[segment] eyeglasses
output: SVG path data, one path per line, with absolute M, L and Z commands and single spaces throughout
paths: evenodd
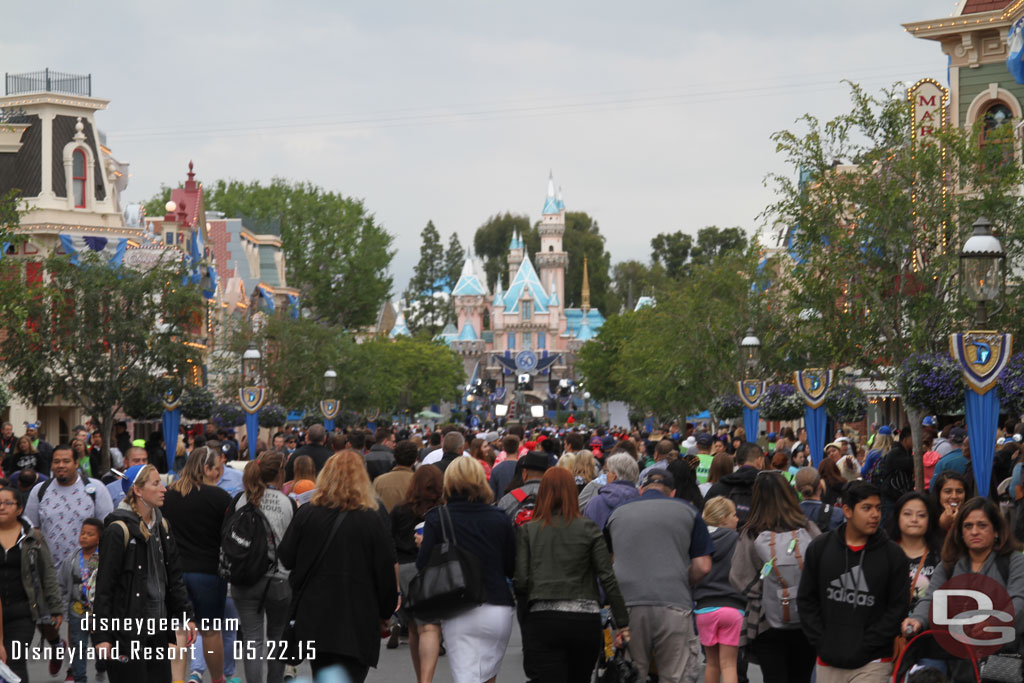
M 15 507 L 19 504 L 15 501 L 9 500 L 2 500 L 4 501 L 0 501 L 0 507 Z

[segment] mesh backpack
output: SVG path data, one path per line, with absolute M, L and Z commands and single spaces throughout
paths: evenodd
M 813 538 L 806 528 L 800 528 L 795 530 L 786 532 L 764 531 L 757 536 L 754 545 L 757 556 L 763 564 L 759 577 L 763 581 L 762 594 L 762 605 L 766 619 L 772 628 L 791 629 L 801 628 L 797 605 L 797 593 L 804 565 L 803 554 Z
M 532 493 L 527 493 L 523 488 L 518 488 L 509 492 L 518 503 L 513 516 L 513 524 L 518 527 L 523 525 L 532 520 L 536 502 L 536 494 Z
M 276 545 L 270 524 L 261 510 L 250 502 L 236 510 L 226 519 L 222 528 L 219 574 L 233 585 L 244 586 L 253 585 L 273 569 L 276 561 Z M 241 494 L 233 498 L 232 509 L 236 506 Z

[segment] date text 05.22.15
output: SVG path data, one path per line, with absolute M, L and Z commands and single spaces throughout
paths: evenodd
M 316 644 L 314 640 L 290 642 L 283 640 L 268 640 L 261 643 L 257 641 L 246 641 L 238 638 L 233 645 L 233 655 L 235 659 L 247 660 L 251 661 L 261 659 L 265 661 L 301 659 L 316 659 Z M 259 650 L 263 649 L 262 658 Z

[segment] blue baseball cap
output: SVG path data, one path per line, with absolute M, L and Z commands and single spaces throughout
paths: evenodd
M 126 470 L 121 481 L 122 490 L 126 494 L 131 487 L 135 482 L 140 473 L 147 465 L 134 465 Z
M 878 428 L 877 434 L 881 435 L 892 435 L 892 428 L 888 425 L 884 425 Z

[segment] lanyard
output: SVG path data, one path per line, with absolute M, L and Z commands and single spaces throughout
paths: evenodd
M 91 574 L 91 571 L 87 571 L 84 556 L 84 552 L 80 550 L 79 555 L 81 586 L 82 598 L 84 603 L 88 603 L 87 583 Z

